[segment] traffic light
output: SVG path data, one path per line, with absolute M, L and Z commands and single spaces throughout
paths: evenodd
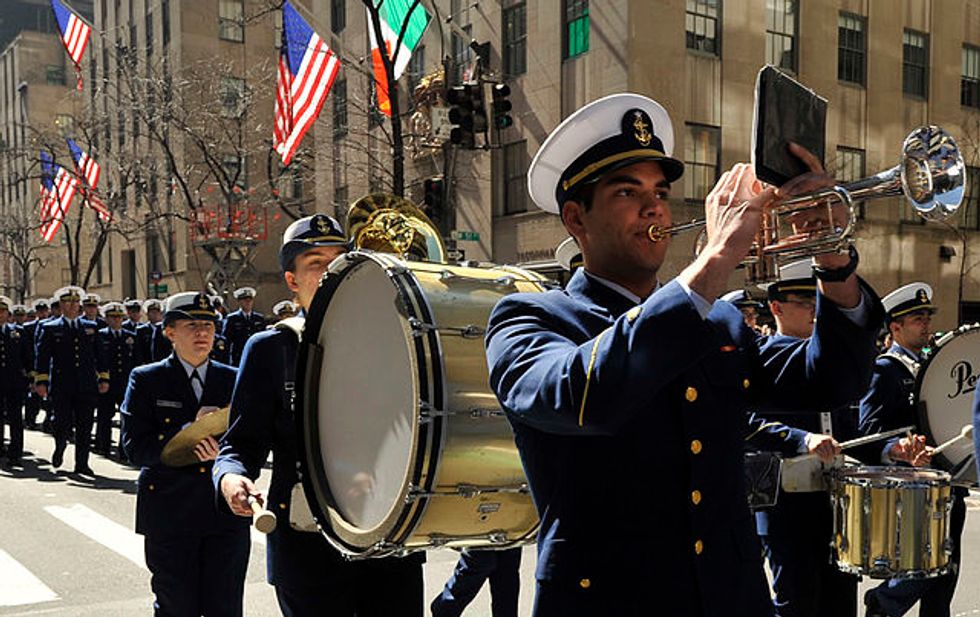
M 424 191 L 424 200 L 426 213 L 436 226 L 441 229 L 441 222 L 445 215 L 444 210 L 444 182 L 442 177 L 426 178 L 423 183 Z
M 512 109 L 512 103 L 508 98 L 512 92 L 508 84 L 498 83 L 493 85 L 491 90 L 492 112 L 494 127 L 497 129 L 506 129 L 513 125 L 513 119 L 509 114 Z
M 467 83 L 460 86 L 454 86 L 447 92 L 447 100 L 450 105 L 449 120 L 454 126 L 450 133 L 450 139 L 453 143 L 465 148 L 475 148 L 475 134 L 480 133 L 485 133 L 487 128 L 487 116 L 482 89 L 478 84 Z

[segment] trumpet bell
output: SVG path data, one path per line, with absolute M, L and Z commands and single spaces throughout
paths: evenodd
M 347 216 L 348 226 L 348 240 L 353 248 L 395 254 L 409 259 L 442 263 L 447 262 L 447 252 L 438 229 L 422 211 L 404 198 L 385 193 L 374 193 L 359 199 L 350 206 Z
M 907 200 L 919 215 L 928 220 L 944 220 L 955 214 L 962 202 L 966 188 L 965 183 L 965 163 L 955 141 L 951 135 L 938 126 L 929 125 L 920 127 L 908 135 L 903 145 L 903 161 L 901 166 L 901 185 Z

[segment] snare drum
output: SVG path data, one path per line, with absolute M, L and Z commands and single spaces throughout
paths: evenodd
M 504 295 L 518 291 L 539 292 L 545 288 L 545 279 L 536 274 L 513 267 L 463 267 L 437 263 L 404 261 L 391 255 L 355 251 L 335 260 L 316 295 L 307 318 L 297 369 L 300 457 L 304 486 L 312 511 L 324 535 L 342 552 L 352 557 L 375 557 L 440 547 L 505 547 L 531 541 L 539 523 L 509 424 L 489 386 L 483 339 L 490 311 Z
M 964 426 L 973 424 L 972 407 L 975 386 L 980 376 L 980 325 L 962 327 L 945 335 L 938 340 L 933 351 L 918 373 L 915 396 L 918 403 L 919 423 L 930 445 L 939 445 L 959 435 Z M 963 439 L 947 448 L 932 459 L 932 465 L 951 473 L 954 485 L 977 486 L 977 467 L 974 461 L 974 445 L 971 439 Z
M 947 573 L 952 549 L 949 526 L 951 505 L 950 475 L 942 471 L 901 467 L 846 467 L 832 473 L 832 498 L 834 517 L 834 545 L 837 565 L 841 571 L 878 578 L 928 578 Z

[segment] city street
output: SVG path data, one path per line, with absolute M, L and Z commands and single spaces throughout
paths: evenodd
M 48 462 L 52 445 L 52 437 L 36 431 L 25 432 L 26 462 L 24 470 L 0 472 L 0 492 L 3 496 L 0 513 L 6 529 L 0 538 L 0 616 L 44 615 L 54 617 L 127 617 L 152 614 L 149 575 L 143 563 L 142 538 L 133 532 L 136 470 L 93 455 L 91 465 L 98 476 L 94 482 L 74 476 L 64 469 L 54 474 Z M 953 608 L 953 616 L 980 615 L 980 499 L 972 499 L 964 539 L 964 564 Z M 271 616 L 279 615 L 272 588 L 265 583 L 264 537 L 253 531 L 253 547 L 245 591 L 246 615 Z M 457 556 L 453 551 L 430 551 L 425 569 L 426 602 L 431 600 L 451 573 Z M 522 567 L 521 615 L 529 615 L 533 598 L 534 547 L 526 547 Z M 486 586 L 464 614 L 468 617 L 490 616 L 488 591 Z M 71 468 L 72 450 L 69 446 L 65 467 Z M 262 484 L 268 483 L 269 474 L 265 471 Z M 862 591 L 872 584 L 866 580 L 861 587 Z

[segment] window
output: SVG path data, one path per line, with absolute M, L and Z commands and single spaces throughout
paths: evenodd
M 412 94 L 424 75 L 425 67 L 425 46 L 420 45 L 412 52 L 407 69 L 409 82 L 409 94 Z M 414 104 L 414 99 L 410 97 L 410 101 Z
M 236 77 L 224 77 L 221 81 L 219 95 L 221 103 L 221 115 L 225 118 L 235 118 L 241 115 L 243 111 L 245 94 L 245 84 L 244 80 Z
M 797 0 L 767 0 L 766 15 L 767 22 L 766 29 L 766 62 L 781 69 L 793 72 L 797 71 L 796 45 L 797 27 Z
M 980 183 L 980 167 L 966 166 L 966 192 L 961 209 L 963 213 L 960 225 L 964 228 L 974 230 L 980 230 Z
M 929 59 L 928 54 L 929 38 L 927 34 L 906 29 L 903 33 L 903 92 L 911 96 L 924 98 L 928 98 L 928 69 Z
M 520 75 L 526 73 L 526 40 L 527 36 L 526 25 L 526 4 L 522 2 L 503 11 L 503 38 L 502 61 L 504 74 L 509 77 Z
M 239 156 L 235 154 L 228 154 L 223 157 L 222 162 L 222 167 L 227 177 L 228 182 L 232 185 L 241 188 L 247 187 L 245 161 L 244 157 Z
M 46 68 L 46 82 L 51 85 L 60 85 L 62 86 L 66 84 L 65 68 L 63 66 L 49 65 Z
M 238 42 L 244 42 L 244 0 L 219 0 L 219 38 L 223 40 Z
M 340 33 L 346 28 L 346 0 L 331 0 L 330 4 L 331 14 L 331 30 L 335 33 Z
M 720 174 L 720 129 L 716 127 L 688 123 L 686 127 L 685 151 L 684 196 L 688 203 L 702 203 L 716 182 Z
M 836 172 L 835 177 L 839 183 L 846 183 L 855 181 L 864 178 L 866 174 L 865 167 L 865 150 L 846 147 L 838 147 L 837 151 Z M 858 202 L 858 215 L 860 219 L 865 219 L 865 201 Z
M 166 48 L 169 44 L 171 35 L 170 8 L 170 0 L 161 0 L 162 33 L 162 45 Z
M 503 214 L 509 214 L 527 212 L 527 143 L 525 139 L 517 142 L 506 144 L 503 149 Z
M 961 101 L 961 105 L 968 107 L 980 108 L 980 48 L 964 45 L 962 53 Z
M 75 128 L 73 116 L 66 114 L 57 114 L 55 121 L 55 125 L 63 137 L 70 137 L 74 136 L 74 130 Z
M 720 32 L 718 24 L 721 12 L 720 7 L 721 0 L 687 0 L 686 27 L 686 45 L 688 49 L 704 52 L 716 56 L 720 54 L 720 46 L 719 42 Z
M 473 51 L 469 45 L 471 38 L 472 25 L 468 25 L 463 27 L 466 37 L 465 39 L 454 31 L 452 35 L 452 50 L 456 72 L 455 79 L 457 83 L 470 80 L 471 74 L 471 64 L 473 60 Z
M 333 131 L 334 137 L 342 137 L 346 135 L 348 131 L 347 96 L 346 80 L 337 80 L 333 87 Z
M 839 14 L 838 31 L 838 80 L 861 85 L 865 85 L 866 65 L 865 17 L 843 12 Z
M 564 0 L 563 21 L 564 25 L 563 32 L 563 59 L 569 59 L 585 53 L 589 50 L 589 34 L 590 28 L 588 0 Z
M 146 52 L 148 60 L 152 55 L 154 38 L 153 15 L 151 11 L 147 10 L 145 13 L 145 26 L 146 48 Z

